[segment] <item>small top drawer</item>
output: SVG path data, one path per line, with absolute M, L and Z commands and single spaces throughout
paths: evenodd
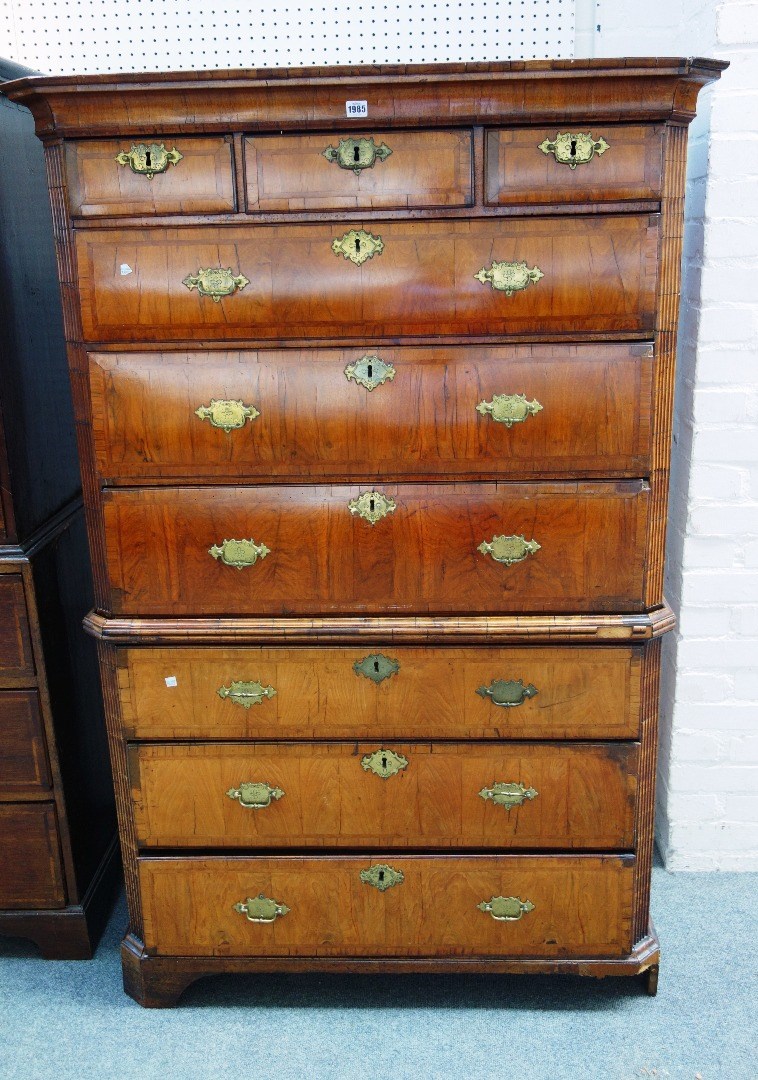
M 89 140 L 66 143 L 70 211 L 73 216 L 119 216 L 147 214 L 168 214 L 219 213 L 235 211 L 231 137 L 150 138 L 146 136 L 144 140 L 128 138 L 117 140 Z
M 24 585 L 20 574 L 0 574 L 0 679 L 34 678 L 35 671 L 30 634 L 29 620 L 24 593 Z
M 375 133 L 353 136 L 331 135 L 275 136 L 263 135 L 245 139 L 247 209 L 252 212 L 300 211 L 321 209 L 442 207 L 470 205 L 472 200 L 472 159 L 470 130 Z
M 585 124 L 580 127 L 563 127 L 489 130 L 486 135 L 485 200 L 490 205 L 615 201 L 660 198 L 662 180 L 663 126 Z

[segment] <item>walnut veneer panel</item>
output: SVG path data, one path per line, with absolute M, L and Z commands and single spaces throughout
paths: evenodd
M 76 235 L 82 324 L 85 340 L 92 342 L 313 338 L 337 336 L 458 334 L 578 334 L 590 332 L 642 332 L 654 329 L 659 217 L 651 214 L 601 217 L 385 222 L 346 220 L 325 224 L 149 230 L 79 230 Z M 525 261 L 543 271 L 544 278 L 509 296 L 474 277 L 493 261 Z M 207 267 L 224 267 L 249 278 L 249 285 L 218 302 L 186 287 L 182 280 Z M 384 250 L 360 266 L 332 251 L 332 240 L 361 227 L 382 238 Z
M 634 739 L 638 736 L 642 648 L 621 646 L 600 648 L 567 646 L 418 648 L 364 645 L 351 647 L 289 648 L 137 648 L 120 650 L 118 676 L 124 733 L 133 739 L 360 738 Z M 517 705 L 503 706 L 476 692 L 498 679 L 518 681 L 538 691 Z M 218 694 L 235 681 L 258 681 L 277 693 L 248 708 Z M 399 671 L 378 683 L 355 672 L 354 665 L 377 653 L 397 662 Z
M 614 856 L 469 856 L 423 857 L 375 854 L 363 857 L 143 858 L 138 861 L 146 949 L 159 955 L 380 956 L 619 956 L 631 949 L 631 917 L 634 858 Z M 291 909 L 271 924 L 255 924 L 234 910 L 234 904 L 262 893 Z M 513 922 L 497 921 L 477 907 L 495 896 L 515 896 L 535 907 Z M 403 873 L 405 881 L 382 892 L 360 880 L 360 870 L 385 862 Z
M 651 345 L 608 344 L 399 347 L 192 352 L 91 353 L 89 362 L 94 438 L 99 474 L 111 482 L 170 479 L 281 477 L 302 480 L 303 474 L 328 476 L 457 475 L 497 474 L 519 478 L 530 475 L 646 476 L 650 467 L 653 359 Z M 543 409 L 510 427 L 476 410 L 499 394 L 523 394 Z M 229 432 L 196 416 L 199 407 L 224 398 L 254 407 L 260 415 Z M 365 355 L 377 355 L 395 370 L 392 379 L 370 390 L 345 376 L 345 369 Z
M 436 131 L 346 133 L 333 138 L 326 134 L 295 136 L 260 135 L 245 139 L 247 208 L 251 211 L 285 211 L 389 207 L 394 208 L 462 206 L 471 204 L 473 188 L 472 177 L 473 156 L 470 130 Z M 390 155 L 358 173 L 329 161 L 322 154 L 327 147 L 338 148 L 340 139 L 372 138 L 376 147 L 389 144 Z
M 60 853 L 55 809 L 53 803 L 0 803 L 0 864 L 2 871 L 0 878 L 0 909 L 60 908 L 65 905 L 66 897 Z
M 373 526 L 347 508 L 366 489 L 355 486 L 309 487 L 117 489 L 105 492 L 104 509 L 112 606 L 114 613 L 171 614 L 209 614 L 432 611 L 443 612 L 493 612 L 639 610 L 644 593 L 647 486 L 634 480 L 611 483 L 382 485 L 382 493 L 395 501 L 398 508 Z M 505 533 L 538 541 L 541 549 L 508 567 L 479 550 L 479 545 Z M 271 553 L 240 570 L 210 556 L 209 550 L 229 539 L 252 539 Z
M 28 789 L 44 790 L 50 787 L 50 778 L 38 692 L 33 690 L 2 690 L 0 694 L 0 777 L 0 795 Z
M 20 574 L 0 574 L 0 681 L 4 678 L 25 678 L 34 679 L 35 669 L 30 636 L 29 621 L 22 578 Z

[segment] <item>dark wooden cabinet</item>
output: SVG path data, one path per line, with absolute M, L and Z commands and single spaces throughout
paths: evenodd
M 649 914 L 661 636 L 674 625 L 662 588 L 687 131 L 699 90 L 726 66 L 710 60 L 633 59 L 27 79 L 7 91 L 31 109 L 46 147 L 95 578 L 95 605 L 85 624 L 99 641 L 131 919 L 122 951 L 125 990 L 146 1007 L 173 1003 L 191 980 L 217 971 L 570 972 L 597 976 L 642 974 L 655 992 L 660 947 Z M 369 114 L 359 129 L 344 114 L 358 80 Z M 28 701 L 14 701 L 6 723 L 34 727 Z M 13 767 L 30 775 L 34 761 L 18 756 Z
M 43 156 L 28 112 L 0 93 L 0 510 L 0 934 L 33 939 L 46 957 L 83 958 L 91 956 L 113 899 L 118 873 L 115 812 L 95 651 L 81 629 L 81 621 L 93 599 L 69 379 Z M 20 72 L 0 60 L 0 76 L 8 78 Z

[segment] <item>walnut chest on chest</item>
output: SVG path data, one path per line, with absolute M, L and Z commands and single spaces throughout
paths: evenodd
M 130 927 L 122 947 L 126 990 L 144 1005 L 170 1004 L 195 977 L 219 971 L 441 971 L 645 974 L 654 993 L 660 946 L 649 921 L 660 638 L 674 623 L 662 586 L 687 131 L 699 89 L 725 66 L 708 60 L 635 59 L 21 80 L 6 92 L 32 109 L 47 150 L 97 593 L 87 627 L 99 640 L 129 899 Z M 365 119 L 345 114 L 354 100 L 367 101 Z

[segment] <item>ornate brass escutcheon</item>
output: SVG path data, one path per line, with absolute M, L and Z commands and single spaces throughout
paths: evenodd
M 223 686 L 217 690 L 217 695 L 223 699 L 230 699 L 233 703 L 249 710 L 253 705 L 261 704 L 264 699 L 269 699 L 276 695 L 276 690 L 271 686 L 263 686 L 260 682 L 250 681 L 232 681 L 229 687 Z
M 351 138 L 341 139 L 336 148 L 329 146 L 321 153 L 329 162 L 337 164 L 340 168 L 353 171 L 357 177 L 363 169 L 373 168 L 377 161 L 383 161 L 392 154 L 392 150 L 382 142 L 378 147 L 374 142 L 373 137 L 355 139 Z
M 514 807 L 522 805 L 527 800 L 532 800 L 539 794 L 533 787 L 526 788 L 520 783 L 496 782 L 489 788 L 484 788 L 479 792 L 479 796 L 486 801 L 489 800 L 509 811 Z
M 382 253 L 384 246 L 382 239 L 362 230 L 352 230 L 333 240 L 332 249 L 336 256 L 340 255 L 359 266 L 374 256 Z
M 509 428 L 514 424 L 521 422 L 543 410 L 543 406 L 535 399 L 529 402 L 524 394 L 508 395 L 502 395 L 493 395 L 492 402 L 482 401 L 476 406 L 476 410 L 483 416 L 488 415 L 495 421 Z
M 578 164 L 587 163 L 596 155 L 600 156 L 610 147 L 603 137 L 594 140 L 591 133 L 557 133 L 554 140 L 545 139 L 538 147 L 546 155 L 553 154 L 557 163 L 567 164 L 572 170 L 576 168 Z
M 226 793 L 229 798 L 238 801 L 242 807 L 256 809 L 264 808 L 270 805 L 272 801 L 276 801 L 282 798 L 286 793 L 280 788 L 271 786 L 263 782 L 243 782 L 236 788 L 229 789 Z
M 531 684 L 525 686 L 521 680 L 494 680 L 489 687 L 484 686 L 477 688 L 476 693 L 483 698 L 489 697 L 494 705 L 507 708 L 519 706 L 528 698 L 535 696 L 539 691 Z
M 395 512 L 396 504 L 392 498 L 388 497 L 377 491 L 371 491 L 363 493 L 348 503 L 348 508 L 351 514 L 358 516 L 373 526 L 377 522 L 389 514 Z
M 209 406 L 200 405 L 195 411 L 195 415 L 201 420 L 209 420 L 212 426 L 221 429 L 227 434 L 236 429 L 244 427 L 246 421 L 255 419 L 261 414 L 253 405 L 246 406 L 242 400 L 218 399 L 212 399 Z
M 494 537 L 490 542 L 483 541 L 477 549 L 483 554 L 491 556 L 494 560 L 507 566 L 524 560 L 527 556 L 541 549 L 541 545 L 535 540 L 526 541 L 523 535 L 519 536 L 507 536 L 502 535 Z
M 277 917 L 286 915 L 291 910 L 288 906 L 266 897 L 262 892 L 257 897 L 253 898 L 248 897 L 245 901 L 236 903 L 233 908 L 235 912 L 245 915 L 248 921 L 255 923 L 273 923 Z
M 370 771 L 381 778 L 385 779 L 395 775 L 406 768 L 408 764 L 408 759 L 393 751 L 382 748 L 362 758 L 361 765 L 365 771 Z
M 348 364 L 344 371 L 348 380 L 352 379 L 370 391 L 387 381 L 393 380 L 396 373 L 393 364 L 387 364 L 376 355 L 367 355 L 352 363 Z
M 516 897 L 493 896 L 489 901 L 483 901 L 476 907 L 481 911 L 489 914 L 497 921 L 519 921 L 524 914 L 533 911 L 535 906 L 530 900 L 523 901 Z
M 506 296 L 511 296 L 514 292 L 524 290 L 532 283 L 538 282 L 545 275 L 538 267 L 528 268 L 526 262 L 492 262 L 489 269 L 485 268 L 481 269 L 473 276 L 483 284 L 488 283 L 496 290 L 505 292 Z
M 378 684 L 399 671 L 399 664 L 397 660 L 391 659 L 382 654 L 370 654 L 361 661 L 356 661 L 353 665 L 353 669 L 356 675 L 362 675 Z
M 237 290 L 244 289 L 250 280 L 243 274 L 234 275 L 232 268 L 218 268 L 199 268 L 195 275 L 189 275 L 181 282 L 190 290 L 197 289 L 201 296 L 210 296 L 215 303 L 219 302 L 221 298 L 232 294 Z
M 398 871 L 386 864 L 377 864 L 360 872 L 360 878 L 363 883 L 368 884 L 383 892 L 392 887 L 403 883 L 404 879 L 404 875 L 402 871 Z
M 234 539 L 225 539 L 221 545 L 214 545 L 208 549 L 211 556 L 228 566 L 234 567 L 239 570 L 255 564 L 257 560 L 265 558 L 270 552 L 265 544 L 257 544 L 251 539 L 238 540 Z
M 122 151 L 114 158 L 121 166 L 129 166 L 134 174 L 143 175 L 149 180 L 156 174 L 165 172 L 170 164 L 176 166 L 184 156 L 174 147 L 168 152 L 163 143 L 133 144 L 130 151 Z

